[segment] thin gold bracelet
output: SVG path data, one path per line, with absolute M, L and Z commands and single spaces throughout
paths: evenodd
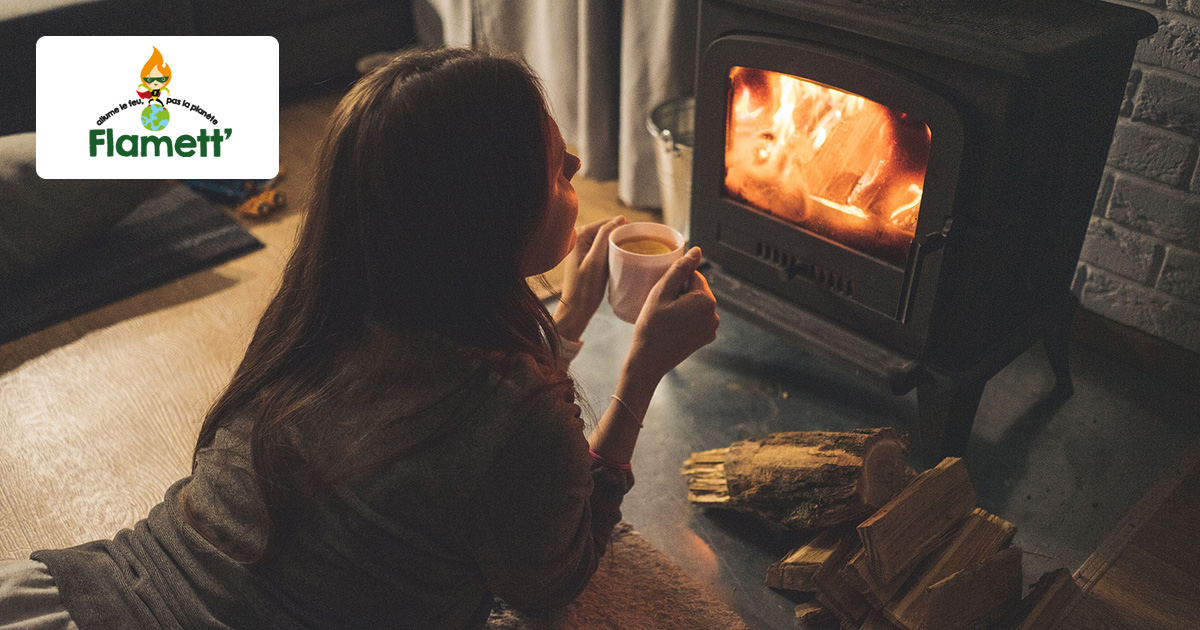
M 632 410 L 627 403 L 618 396 L 614 394 L 610 396 L 610 397 L 620 404 L 627 411 L 630 416 L 634 418 L 638 425 L 639 429 L 644 428 L 643 422 Z

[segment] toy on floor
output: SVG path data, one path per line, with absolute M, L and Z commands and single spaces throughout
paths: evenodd
M 283 175 L 282 167 L 276 177 L 268 180 L 259 179 L 251 180 L 197 179 L 182 180 L 184 184 L 216 201 L 233 206 L 239 215 L 260 218 L 286 205 L 286 195 L 278 188 L 278 184 Z

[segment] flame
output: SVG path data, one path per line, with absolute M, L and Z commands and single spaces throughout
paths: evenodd
M 760 107 L 751 111 L 749 108 L 750 102 L 750 92 L 748 88 L 744 88 L 735 109 L 736 116 L 740 119 L 744 119 L 757 117 L 764 108 Z
M 902 265 L 915 229 L 921 201 L 931 135 L 930 128 L 909 115 L 848 92 L 790 75 L 736 66 L 730 72 L 732 114 L 727 131 L 725 188 L 729 194 L 766 212 L 853 247 Z
M 838 203 L 815 195 L 810 198 L 825 206 L 851 216 L 867 220 L 868 216 L 863 210 L 852 205 Z
M 921 187 L 916 184 L 911 184 L 908 189 L 911 196 L 911 201 L 900 206 L 888 218 L 894 223 L 900 224 L 907 223 L 907 215 L 916 213 L 911 211 L 916 210 L 919 206 L 923 192 Z M 915 216 L 913 216 L 913 222 L 915 224 Z
M 824 126 L 818 126 L 814 134 L 812 145 L 814 149 L 819 149 L 824 143 L 828 135 L 827 128 Z

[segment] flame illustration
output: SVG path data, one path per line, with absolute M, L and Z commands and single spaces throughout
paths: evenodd
M 150 76 L 157 67 L 167 79 L 163 87 L 170 83 L 171 73 L 170 65 L 166 64 L 160 51 L 156 47 L 152 47 L 153 51 L 151 55 L 143 67 L 138 80 L 141 81 L 143 77 Z

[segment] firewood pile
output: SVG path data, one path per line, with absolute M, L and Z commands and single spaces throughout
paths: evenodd
M 1045 574 L 1022 601 L 1022 551 L 1010 545 L 1017 531 L 1013 524 L 976 506 L 976 495 L 962 459 L 952 457 L 917 475 L 907 463 L 908 440 L 891 428 L 845 432 L 793 432 L 773 434 L 764 440 L 742 440 L 726 448 L 694 453 L 681 468 L 688 481 L 690 501 L 705 507 L 747 511 L 789 530 L 812 531 L 812 538 L 767 569 L 766 584 L 772 588 L 811 593 L 813 598 L 795 608 L 799 627 L 874 630 L 960 630 L 992 628 L 1050 630 L 1061 617 L 1079 590 L 1065 568 Z

